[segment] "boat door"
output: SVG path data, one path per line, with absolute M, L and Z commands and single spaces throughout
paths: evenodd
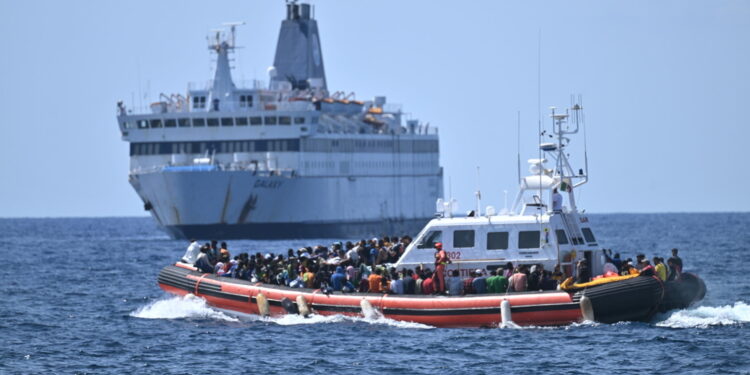
M 588 251 L 584 251 L 584 259 L 586 260 L 586 264 L 588 265 L 589 270 L 591 270 L 592 276 L 593 277 L 594 276 L 593 269 L 593 251 L 587 250 Z

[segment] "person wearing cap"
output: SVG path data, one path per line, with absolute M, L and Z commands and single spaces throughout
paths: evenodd
M 439 243 L 435 243 L 434 247 L 436 251 L 435 256 L 435 283 L 434 288 L 436 293 L 446 293 L 445 282 L 445 271 L 447 264 L 452 263 L 443 248 L 442 243 L 438 242 Z
M 475 272 L 476 277 L 472 280 L 472 287 L 476 294 L 483 294 L 487 293 L 487 287 L 486 278 L 482 269 L 477 269 Z
M 636 262 L 634 266 L 636 269 L 636 270 L 640 271 L 645 267 L 649 264 L 645 264 L 644 261 L 647 262 L 647 259 L 645 255 L 643 254 L 638 254 L 636 257 Z

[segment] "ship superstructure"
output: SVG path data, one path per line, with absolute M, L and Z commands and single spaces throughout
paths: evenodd
M 249 87 L 238 87 L 231 77 L 230 54 L 235 48 L 236 24 L 229 24 L 228 34 L 217 32 L 211 39 L 209 49 L 217 55 L 214 79 L 204 86 L 190 86 L 186 94 L 161 95 L 159 101 L 151 104 L 150 113 L 135 113 L 118 102 L 118 120 L 123 139 L 130 143 L 130 182 L 156 221 L 174 238 L 252 238 L 353 237 L 386 234 L 415 234 L 433 216 L 434 201 L 443 194 L 437 129 L 417 120 L 407 119 L 399 107 L 386 102 L 385 96 L 363 101 L 355 99 L 354 93 L 328 92 L 317 22 L 312 17 L 310 5 L 288 2 L 286 19 L 282 22 L 274 63 L 269 70 L 270 83 L 266 86 L 256 81 Z
M 595 274 L 601 273 L 605 260 L 600 250 L 603 246 L 595 237 L 588 218 L 577 206 L 574 192 L 587 182 L 589 177 L 587 164 L 576 171 L 572 166 L 569 158 L 571 137 L 580 131 L 582 119 L 582 107 L 576 103 L 567 111 L 558 114 L 553 107 L 551 115 L 553 126 L 550 134 L 540 133 L 540 141 L 545 134 L 553 138 L 555 142 L 540 142 L 538 157 L 528 160 L 530 174 L 524 177 L 519 176 L 519 191 L 512 208 L 498 213 L 492 206 L 488 206 L 484 214 L 474 210 L 466 217 L 452 217 L 454 201 L 440 199 L 437 204 L 438 217 L 429 222 L 408 248 L 396 266 L 401 269 L 412 268 L 421 265 L 432 266 L 434 259 L 433 245 L 440 241 L 452 260 L 449 269 L 457 269 L 465 275 L 477 269 L 489 271 L 504 267 L 507 263 L 532 265 L 541 264 L 549 271 L 559 264 L 566 275 L 573 275 L 577 262 L 585 259 Z M 548 167 L 548 161 L 555 164 Z

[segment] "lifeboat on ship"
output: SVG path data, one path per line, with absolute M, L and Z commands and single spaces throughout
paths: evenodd
M 705 283 L 695 274 L 682 273 L 672 281 L 663 281 L 651 272 L 631 276 L 607 277 L 580 284 L 565 281 L 558 290 L 457 296 L 409 295 L 365 293 L 325 293 L 321 290 L 290 288 L 201 273 L 190 265 L 179 263 L 164 268 L 159 275 L 159 286 L 166 291 L 179 295 L 191 294 L 204 298 L 208 304 L 220 309 L 241 314 L 278 315 L 293 313 L 330 315 L 337 314 L 363 316 L 375 311 L 390 319 L 420 323 L 440 327 L 494 327 L 510 323 L 522 326 L 565 325 L 586 320 L 607 323 L 622 321 L 648 321 L 656 312 L 687 307 L 701 300 L 706 292 Z M 510 262 L 515 267 L 523 265 L 541 265 L 548 270 L 558 267 L 566 276 L 576 275 L 583 260 L 593 275 L 601 275 L 613 267 L 595 236 L 588 217 L 577 209 L 574 192 L 589 180 L 586 167 L 574 171 L 569 160 L 571 135 L 578 133 L 581 106 L 571 107 L 574 122 L 567 124 L 569 113 L 559 114 L 552 111 L 554 143 L 539 144 L 540 158 L 529 160 L 531 174 L 520 179 L 520 189 L 512 209 L 497 212 L 489 205 L 483 215 L 478 208 L 464 217 L 454 217 L 455 200 L 437 201 L 437 214 L 407 247 L 397 263 L 387 266 L 402 270 L 433 265 L 435 258 L 435 244 L 439 242 L 451 261 L 445 266 L 447 276 L 456 271 L 465 276 L 473 270 L 499 271 Z M 547 157 L 554 161 L 554 166 L 547 167 Z

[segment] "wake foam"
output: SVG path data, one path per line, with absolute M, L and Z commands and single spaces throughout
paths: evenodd
M 737 325 L 741 324 L 750 323 L 750 306 L 741 301 L 731 305 L 727 305 L 719 307 L 713 307 L 703 306 L 692 309 L 675 311 L 668 315 L 666 319 L 657 323 L 655 326 L 673 328 L 707 328 L 713 326 Z
M 207 319 L 232 322 L 237 322 L 237 319 L 210 308 L 202 298 L 198 298 L 191 294 L 181 297 L 176 296 L 152 302 L 131 313 L 130 316 L 138 318 L 149 319 Z
M 228 322 L 266 322 L 283 326 L 341 323 L 346 322 L 355 323 L 359 322 L 374 325 L 384 325 L 398 328 L 415 329 L 431 329 L 435 327 L 417 323 L 398 321 L 385 318 L 375 309 L 365 312 L 365 317 L 355 317 L 340 315 L 325 316 L 313 314 L 306 318 L 299 315 L 290 314 L 276 317 L 262 317 L 258 315 L 253 315 L 238 313 L 228 310 L 217 310 L 207 305 L 204 299 L 190 294 L 183 297 L 174 296 L 152 302 L 128 314 L 133 317 L 145 319 L 207 319 Z
M 259 317 L 256 319 L 283 326 L 306 325 L 312 324 L 351 323 L 364 323 L 374 325 L 384 325 L 398 328 L 411 329 L 432 329 L 436 327 L 417 323 L 392 320 L 384 317 L 378 312 L 374 314 L 366 313 L 366 317 L 358 317 L 339 315 L 332 315 L 326 316 L 314 314 L 307 317 L 303 317 L 299 315 L 290 314 L 276 317 L 267 317 L 263 318 Z

